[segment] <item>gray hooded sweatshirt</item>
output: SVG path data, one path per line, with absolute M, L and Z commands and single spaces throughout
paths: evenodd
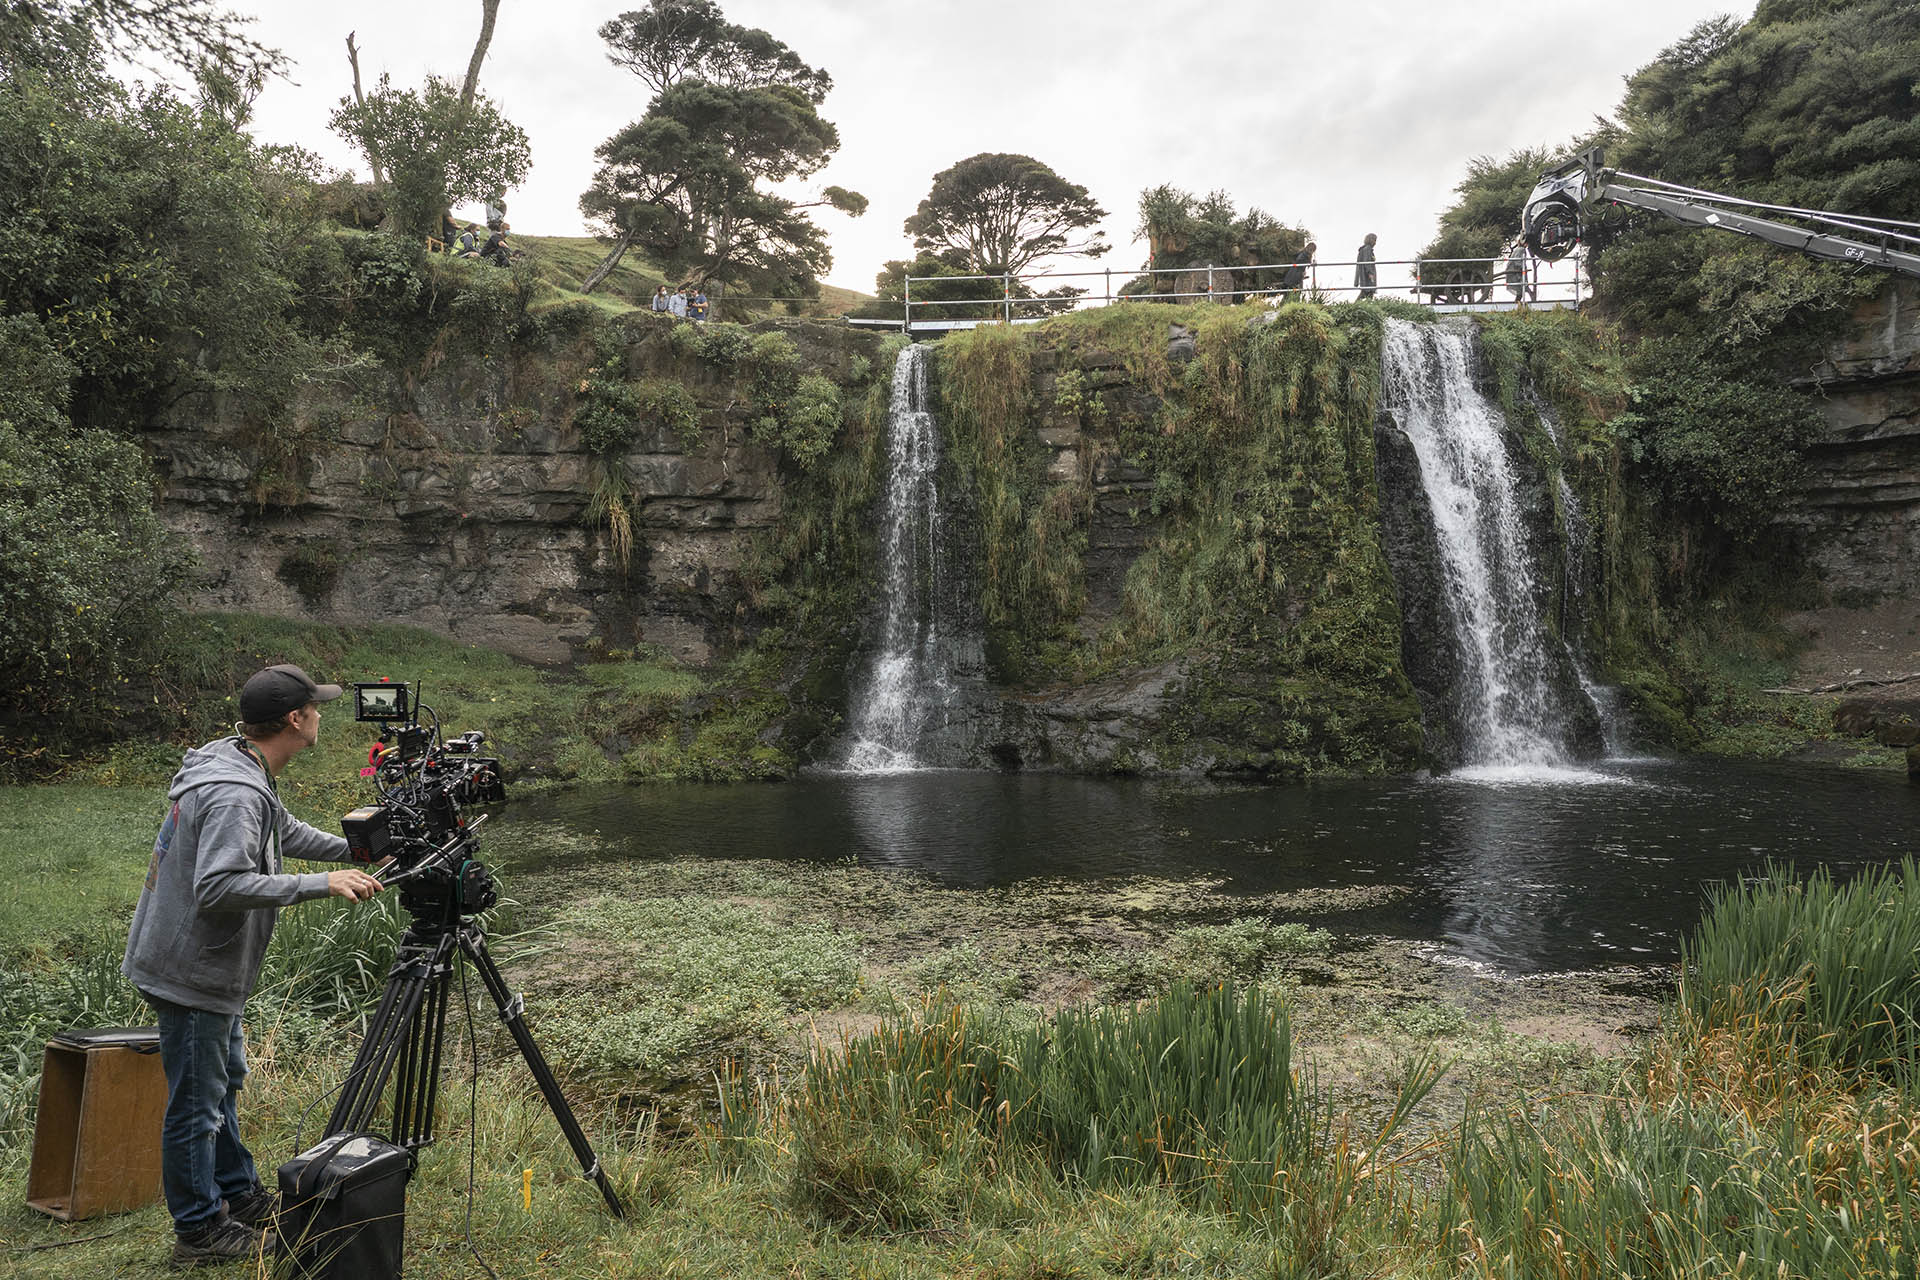
M 170 810 L 158 834 L 145 884 L 135 912 L 121 972 L 142 992 L 188 1007 L 238 1015 L 253 989 L 280 907 L 328 895 L 327 873 L 282 874 L 282 854 L 308 859 L 339 861 L 348 857 L 345 838 L 318 830 L 292 817 L 281 803 L 263 766 L 232 736 L 188 751 L 169 789 Z

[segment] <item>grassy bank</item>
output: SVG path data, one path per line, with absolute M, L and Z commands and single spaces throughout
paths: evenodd
M 1231 896 L 1209 881 L 1041 882 L 976 892 L 860 866 L 605 860 L 596 835 L 530 822 L 503 825 L 488 846 L 517 905 L 501 930 L 508 971 L 633 1214 L 610 1221 L 481 1002 L 476 1076 L 457 1012 L 440 1130 L 409 1195 L 411 1273 L 480 1276 L 466 1245 L 469 1143 L 473 1154 L 472 1239 L 499 1275 L 995 1277 L 1906 1276 L 1920 1241 L 1920 1121 L 1912 1033 L 1920 989 L 1920 873 L 1910 864 L 1842 886 L 1774 880 L 1725 893 L 1689 946 L 1686 980 L 1664 1011 L 1593 978 L 1498 983 L 1418 961 L 1400 944 L 1337 936 L 1317 921 L 1354 905 L 1338 894 Z M 314 904 L 287 913 L 251 1019 L 247 1137 L 269 1165 L 312 1136 L 306 1109 L 339 1079 L 398 921 L 384 913 Z M 140 1016 L 111 974 L 140 851 L 74 873 L 87 904 L 11 917 L 5 1025 L 35 1029 Z M 20 1039 L 1 1143 L 0 1275 L 157 1276 L 166 1224 L 160 1209 L 63 1228 L 23 1209 L 26 1038 Z M 83 810 L 119 813 L 130 788 L 0 791 L 0 820 L 34 840 Z

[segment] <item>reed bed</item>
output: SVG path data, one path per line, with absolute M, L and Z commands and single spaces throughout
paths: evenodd
M 1871 869 L 1840 886 L 1824 868 L 1801 880 L 1775 867 L 1763 878 L 1716 891 L 1704 922 L 1685 947 L 1679 1006 L 1702 1028 L 1739 1029 L 1749 1052 L 1774 1060 L 1877 1076 L 1913 1093 L 1920 1059 L 1920 875 L 1911 856 L 1899 864 Z
M 1356 1133 L 1326 1090 L 1294 1061 L 1287 1004 L 1258 987 L 1176 985 L 1165 995 L 1130 1007 L 1065 1009 L 1050 1022 L 998 1025 L 940 999 L 832 1051 L 817 1051 L 787 1115 L 797 1151 L 796 1193 L 826 1217 L 897 1229 L 918 1217 L 902 1205 L 963 1194 L 967 1171 L 1011 1174 L 1015 1183 L 1041 1174 L 1079 1188 L 1171 1187 L 1198 1210 L 1231 1214 L 1280 1241 L 1305 1274 L 1332 1274 L 1356 1242 L 1393 1234 L 1383 1224 L 1400 1220 L 1412 1202 L 1374 1179 L 1407 1156 L 1388 1159 L 1383 1152 L 1440 1074 L 1432 1057 L 1410 1064 L 1387 1119 Z
M 1769 1280 L 1892 1280 L 1920 1275 L 1920 1070 L 1920 880 L 1912 859 L 1838 884 L 1823 870 L 1800 881 L 1781 869 L 1713 894 L 1706 918 L 1687 944 L 1681 989 L 1643 1063 L 1609 1097 L 1565 1099 L 1532 1111 L 1484 1111 L 1468 1119 L 1448 1163 L 1448 1194 L 1439 1211 L 1440 1236 L 1457 1270 L 1471 1276 L 1599 1280 L 1603 1277 L 1765 1277 Z

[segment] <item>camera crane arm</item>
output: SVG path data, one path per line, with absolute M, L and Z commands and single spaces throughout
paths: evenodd
M 1564 258 L 1582 240 L 1581 212 L 1596 199 L 1656 212 L 1683 224 L 1734 232 L 1826 260 L 1873 266 L 1920 279 L 1920 223 L 1840 215 L 1829 212 L 1767 205 L 1625 173 L 1606 167 L 1600 148 L 1590 148 L 1572 160 L 1542 174 L 1523 210 L 1523 235 L 1529 251 L 1548 262 Z M 1880 244 L 1717 206 L 1736 205 L 1782 213 L 1811 223 L 1880 238 Z

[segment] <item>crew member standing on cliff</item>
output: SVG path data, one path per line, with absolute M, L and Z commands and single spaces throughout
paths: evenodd
M 1308 268 L 1312 264 L 1317 247 L 1315 243 L 1309 241 L 1293 258 L 1283 277 L 1282 284 L 1283 292 L 1297 292 L 1304 287 Z
M 362 902 L 382 890 L 380 882 L 361 869 L 289 875 L 282 870 L 282 856 L 341 862 L 348 856 L 347 842 L 292 818 L 277 793 L 277 778 L 292 757 L 317 743 L 322 703 L 342 696 L 339 685 L 317 684 L 299 667 L 283 664 L 256 673 L 241 689 L 236 734 L 188 751 L 169 789 L 170 809 L 157 837 L 120 970 L 156 1012 L 168 1099 L 161 1132 L 162 1185 L 176 1236 L 170 1262 L 184 1268 L 255 1256 L 272 1245 L 270 1230 L 278 1196 L 260 1185 L 251 1155 L 241 1141 L 235 1103 L 247 1071 L 240 1015 L 255 985 L 280 907 L 331 895 Z
M 1374 298 L 1377 286 L 1377 269 L 1375 263 L 1375 246 L 1377 238 L 1376 233 L 1368 233 L 1357 250 L 1354 283 L 1358 291 L 1357 297 L 1361 299 Z

